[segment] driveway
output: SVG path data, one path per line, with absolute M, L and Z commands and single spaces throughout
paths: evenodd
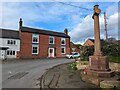
M 57 66 L 55 65 L 66 63 L 75 61 L 73 59 L 69 59 L 63 58 L 65 59 L 58 58 L 60 59 L 47 59 L 33 60 L 29 60 L 15 61 L 7 62 L 2 65 L 2 87 L 5 88 L 35 88 L 36 86 L 37 79 L 43 75 L 43 73 L 45 73 L 48 69 L 54 67 L 52 66 Z

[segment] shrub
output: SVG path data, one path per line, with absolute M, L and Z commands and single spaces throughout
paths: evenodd
M 108 56 L 109 58 L 109 56 L 118 58 L 120 55 L 120 45 L 118 44 L 110 43 L 109 41 L 109 43 L 103 40 L 101 40 L 101 48 L 103 55 Z M 84 45 L 81 49 L 81 61 L 88 61 L 89 60 L 89 56 L 93 55 L 94 50 L 94 46 L 85 46 L 84 48 Z M 112 60 L 113 62 L 117 60 L 118 63 L 118 60 L 114 58 L 112 58 Z M 110 60 L 111 60 L 111 59 L 110 58 Z M 119 62 L 120 62 L 120 61 L 119 60 Z
M 76 62 L 72 63 L 68 65 L 68 69 L 73 70 L 77 70 L 76 63 L 74 63 Z

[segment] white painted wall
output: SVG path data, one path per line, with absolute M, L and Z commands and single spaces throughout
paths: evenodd
M 7 59 L 8 58 L 16 58 L 17 51 L 20 51 L 20 40 L 19 39 L 15 39 L 5 38 L 0 38 L 0 47 L 9 47 L 8 51 L 9 50 L 15 51 L 15 55 L 7 55 Z M 11 45 L 7 44 L 8 39 L 9 40 L 15 40 L 16 42 L 16 44 L 15 45 Z M 0 59 L 4 58 L 3 57 L 2 53 L 3 54 L 5 55 L 5 50 L 0 50 Z M 7 54 L 7 50 L 6 53 Z

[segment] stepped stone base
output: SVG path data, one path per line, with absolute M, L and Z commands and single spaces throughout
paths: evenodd
M 97 71 L 91 70 L 87 70 L 87 75 L 91 76 L 100 77 L 108 78 L 109 77 L 113 77 L 114 75 L 114 71 Z
M 109 67 L 109 63 L 106 56 L 101 56 L 103 55 L 97 56 L 93 55 L 95 56 L 90 56 L 89 59 L 89 65 L 91 70 L 104 71 L 110 71 Z
M 109 69 L 109 63 L 106 56 L 98 55 L 93 55 L 95 56 L 90 56 L 89 59 L 89 66 L 90 66 L 88 70 L 87 69 L 87 74 L 91 76 L 102 77 L 110 77 L 114 76 L 114 72 Z
M 81 76 L 81 79 L 86 82 L 88 83 L 92 83 L 93 84 L 101 87 L 102 88 L 111 88 L 111 85 L 113 87 L 118 85 L 119 84 L 120 86 L 120 81 L 117 81 L 118 77 L 119 76 L 107 77 L 99 77 L 93 76 L 86 74 L 85 75 L 83 71 L 80 72 Z M 115 84 L 114 85 L 114 83 L 115 83 Z

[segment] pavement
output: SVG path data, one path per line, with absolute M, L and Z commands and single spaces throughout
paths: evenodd
M 40 79 L 39 78 L 40 83 L 39 86 L 40 84 L 40 89 L 50 88 L 48 89 L 57 88 L 66 88 L 73 89 L 77 89 L 81 90 L 79 89 L 86 90 L 93 89 L 97 90 L 95 89 L 100 89 L 99 87 L 89 83 L 87 83 L 83 81 L 82 80 L 80 76 L 80 71 L 76 70 L 72 70 L 68 69 L 68 64 L 69 64 L 71 63 L 67 63 L 65 64 L 61 64 L 53 67 L 47 70 L 48 71 L 44 73 Z

